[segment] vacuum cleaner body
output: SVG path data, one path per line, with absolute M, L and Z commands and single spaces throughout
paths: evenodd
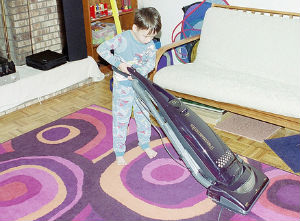
M 200 117 L 178 99 L 154 83 L 142 76 L 134 68 L 128 68 L 133 80 L 132 85 L 137 95 L 155 118 L 170 141 L 178 154 L 196 180 L 207 189 L 207 195 L 215 202 L 235 212 L 242 214 L 247 214 L 251 209 L 270 181 L 267 176 L 260 171 L 245 162 L 231 151 L 228 147 Z

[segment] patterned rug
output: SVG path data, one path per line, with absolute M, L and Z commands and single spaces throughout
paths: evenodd
M 156 220 L 188 220 L 217 221 L 221 207 L 212 202 L 206 195 L 206 191 L 190 174 L 185 168 L 181 167 L 172 160 L 163 148 L 158 134 L 152 130 L 151 146 L 158 152 L 157 158 L 150 160 L 146 155 L 137 145 L 136 125 L 132 119 L 128 130 L 127 151 L 125 155 L 128 165 L 124 167 L 116 165 L 114 155 L 112 151 L 111 116 L 112 111 L 93 105 L 1 144 L 0 145 L 0 220 L 61 220 L 84 221 L 111 220 L 115 221 Z M 300 202 L 300 177 L 264 164 L 245 158 L 243 159 L 263 171 L 270 179 L 270 183 L 249 214 L 245 216 L 239 215 L 225 209 L 221 212 L 220 220 L 227 221 L 253 221 L 264 220 L 293 221 L 299 220 Z M 176 159 L 178 157 L 165 137 L 168 149 Z

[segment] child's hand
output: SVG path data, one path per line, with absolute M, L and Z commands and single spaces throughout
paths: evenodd
M 131 67 L 131 65 L 127 63 L 120 63 L 119 68 L 118 66 L 119 70 L 121 70 L 123 72 L 128 74 L 129 76 L 130 74 L 127 68 L 130 67 Z
M 132 66 L 131 65 L 127 63 L 121 63 L 118 68 L 123 72 L 128 74 L 129 76 L 128 75 L 128 80 L 132 80 L 132 77 L 129 75 L 131 75 L 128 70 L 127 68 Z

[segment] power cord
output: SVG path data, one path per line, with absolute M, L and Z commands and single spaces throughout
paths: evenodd
M 162 142 L 162 144 L 164 147 L 164 148 L 170 157 L 178 164 L 182 167 L 187 169 L 187 167 L 183 164 L 181 163 L 176 159 L 174 157 L 169 151 L 167 148 L 165 143 L 164 143 L 162 135 L 158 128 L 151 122 L 150 118 L 147 117 L 143 111 L 142 111 L 141 111 L 145 117 L 150 123 L 151 125 L 156 131 L 159 135 Z M 136 103 L 139 107 L 142 110 L 141 106 L 143 106 L 143 107 L 147 112 L 153 116 L 154 116 L 152 112 L 149 109 L 144 103 L 142 99 L 139 96 L 136 102 Z
M 222 205 L 219 213 L 218 220 L 219 221 L 220 221 L 221 214 L 223 210 L 223 209 Z

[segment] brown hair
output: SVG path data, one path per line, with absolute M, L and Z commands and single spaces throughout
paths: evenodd
M 137 10 L 135 14 L 134 23 L 138 28 L 144 30 L 148 30 L 149 28 L 151 34 L 154 33 L 158 33 L 161 29 L 161 18 L 159 12 L 153 7 L 149 7 L 145 8 L 142 8 Z

